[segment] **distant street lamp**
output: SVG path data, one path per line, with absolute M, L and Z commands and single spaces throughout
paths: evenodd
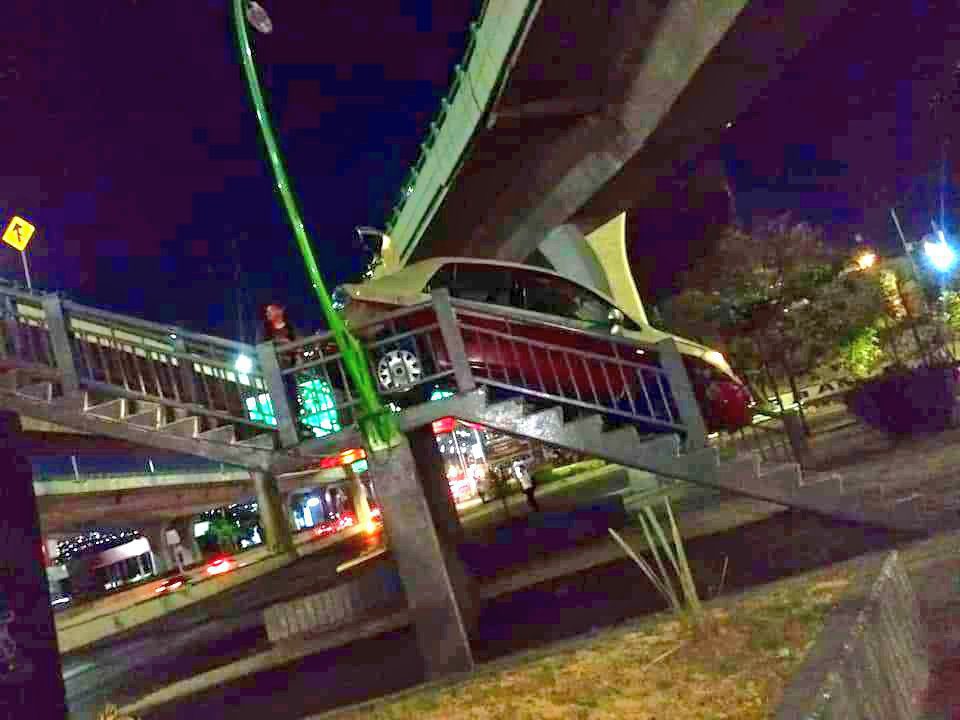
M 940 273 L 947 273 L 952 269 L 956 261 L 956 253 L 948 243 L 942 229 L 937 232 L 939 240 L 935 242 L 929 239 L 925 239 L 924 244 L 924 250 L 927 257 L 933 267 Z
M 876 264 L 877 256 L 874 252 L 867 251 L 859 255 L 856 260 L 857 266 L 860 270 L 868 270 Z
M 235 359 L 235 368 L 238 373 L 242 375 L 250 375 L 253 370 L 253 361 L 249 356 L 241 354 Z
M 394 417 L 381 401 L 363 349 L 355 337 L 349 332 L 334 305 L 321 274 L 272 128 L 255 64 L 246 26 L 246 21 L 263 34 L 272 32 L 273 24 L 265 10 L 253 0 L 233 0 L 233 23 L 242 65 L 250 96 L 275 180 L 275 184 L 325 319 L 339 349 L 345 368 L 359 399 L 362 413 L 359 419 L 360 429 L 368 443 L 375 445 L 392 445 L 399 434 Z

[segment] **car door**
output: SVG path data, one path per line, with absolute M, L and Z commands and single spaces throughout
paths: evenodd
M 537 320 L 524 331 L 533 342 L 558 348 L 554 351 L 542 352 L 541 373 L 546 384 L 560 386 L 566 395 L 573 393 L 581 399 L 606 405 L 625 396 L 627 389 L 637 385 L 630 366 L 638 361 L 634 348 L 612 337 L 610 314 L 616 307 L 599 295 L 567 279 L 532 269 L 523 269 L 514 274 L 523 298 L 523 309 L 537 316 Z
M 494 380 L 509 382 L 513 376 L 509 371 L 525 360 L 509 353 L 505 338 L 509 330 L 508 321 L 497 313 L 498 308 L 510 307 L 514 288 L 511 268 L 499 264 L 471 263 L 452 263 L 440 269 L 431 281 L 430 290 L 446 286 L 452 298 L 476 303 L 481 306 L 475 314 L 466 309 L 461 311 L 460 319 L 466 353 L 472 369 L 476 375 Z M 523 367 L 528 370 L 529 361 Z

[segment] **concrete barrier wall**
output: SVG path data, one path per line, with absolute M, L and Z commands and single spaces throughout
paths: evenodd
M 776 715 L 776 720 L 800 720 L 842 718 L 846 720 L 914 720 L 922 716 L 922 703 L 929 679 L 929 662 L 925 632 L 914 592 L 896 551 L 887 556 L 879 570 L 871 573 L 830 616 L 814 647 L 788 687 Z
M 291 601 L 270 606 L 264 610 L 264 622 L 270 642 L 277 643 L 299 635 L 329 629 L 352 622 L 371 611 L 404 603 L 404 595 L 398 572 L 391 567 L 379 567 L 368 571 L 345 583 L 322 592 Z

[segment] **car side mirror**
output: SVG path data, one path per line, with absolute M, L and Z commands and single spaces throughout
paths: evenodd
M 608 314 L 608 321 L 610 325 L 610 332 L 615 335 L 620 333 L 622 330 L 622 325 L 624 318 L 623 312 L 617 308 L 612 308 Z

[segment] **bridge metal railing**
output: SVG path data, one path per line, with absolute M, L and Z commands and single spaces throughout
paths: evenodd
M 572 410 L 590 412 L 641 425 L 653 432 L 685 432 L 668 371 L 659 365 L 657 346 L 638 344 L 608 333 L 586 331 L 523 316 L 504 307 L 492 311 L 488 305 L 450 299 L 445 291 L 437 291 L 429 302 L 388 313 L 366 324 L 350 328 L 365 349 L 385 400 L 397 409 L 485 386 L 496 395 L 523 397 L 536 402 L 559 405 Z M 319 382 L 325 397 L 316 403 L 336 413 L 342 426 L 357 423 L 359 403 L 331 334 L 323 333 L 277 347 L 279 374 L 288 385 L 306 386 L 313 380 Z M 274 401 L 281 403 L 292 396 L 288 392 Z
M 36 293 L 9 288 L 0 288 L 0 358 L 7 362 L 38 369 L 55 369 L 55 361 L 46 320 L 41 305 L 42 296 Z
M 455 66 L 452 81 L 447 93 L 441 100 L 439 111 L 429 125 L 416 160 L 403 181 L 397 200 L 386 222 L 386 231 L 394 240 L 403 260 L 408 256 L 431 216 L 436 212 L 462 163 L 470 143 L 502 92 L 509 75 L 511 60 L 539 3 L 535 0 L 484 0 L 478 19 L 470 24 L 468 38 L 462 61 Z
M 184 476 L 225 476 L 241 474 L 249 479 L 249 471 L 235 468 L 214 468 L 204 467 L 202 468 L 161 469 L 151 471 L 146 470 L 132 471 L 100 472 L 94 473 L 84 472 L 80 473 L 80 484 L 88 481 L 151 477 L 162 478 Z M 78 483 L 76 474 L 60 473 L 39 473 L 34 476 L 34 482 L 61 482 Z
M 773 417 L 761 424 L 748 425 L 733 432 L 720 434 L 713 443 L 719 448 L 722 458 L 731 458 L 744 454 L 756 453 L 763 462 L 796 462 L 800 460 L 792 444 L 785 419 L 781 417 Z
M 89 307 L 50 295 L 1 290 L 4 335 L 3 356 L 7 363 L 30 369 L 54 370 L 64 394 L 87 389 L 104 398 L 121 397 L 159 404 L 169 410 L 168 421 L 185 414 L 202 417 L 205 429 L 228 423 L 245 432 L 278 431 L 283 448 L 300 443 L 297 423 L 308 423 L 320 436 L 355 426 L 360 419 L 359 399 L 331 333 L 323 333 L 281 345 L 266 343 L 256 347 Z M 390 312 L 352 330 L 366 352 L 385 399 L 396 410 L 485 386 L 493 397 L 521 397 L 542 405 L 560 405 L 573 414 L 586 412 L 641 426 L 649 432 L 688 432 L 690 427 L 679 407 L 690 407 L 689 400 L 678 403 L 677 384 L 690 385 L 679 356 L 665 364 L 660 345 L 641 345 L 603 331 L 590 331 L 533 317 L 522 311 L 451 299 L 445 290 L 438 290 L 428 302 Z
M 57 296 L 0 287 L 0 363 L 30 371 L 55 370 L 65 391 L 87 389 L 108 397 L 123 397 L 155 403 L 202 417 L 210 428 L 227 421 L 249 432 L 275 430 L 264 378 L 258 366 L 255 346 L 190 331 L 174 326 L 154 323 L 61 299 Z M 238 360 L 242 357 L 247 366 L 238 371 Z

